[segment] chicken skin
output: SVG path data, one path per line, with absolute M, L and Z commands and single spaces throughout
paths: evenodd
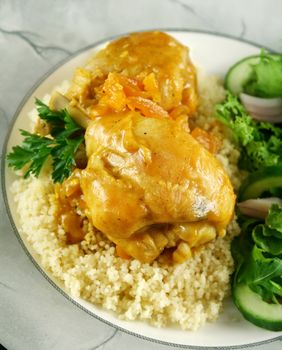
M 188 49 L 170 36 L 161 32 L 155 31 L 131 34 L 113 41 L 91 58 L 84 68 L 80 68 L 75 73 L 69 93 L 73 105 L 77 104 L 92 118 L 114 112 L 121 112 L 127 109 L 140 111 L 143 116 L 166 117 L 170 116 L 174 118 L 182 114 L 194 114 L 197 104 L 196 79 L 195 69 L 189 58 Z
M 235 198 L 230 181 L 218 160 L 192 137 L 178 120 L 147 118 L 136 112 L 127 112 L 98 118 L 89 125 L 85 136 L 88 161 L 87 168 L 81 173 L 81 186 L 93 225 L 105 234 L 108 238 L 121 247 L 127 254 L 144 262 L 152 262 L 166 247 L 186 246 L 179 243 L 187 242 L 186 249 L 189 255 L 189 248 L 199 246 L 214 238 L 217 234 L 222 236 L 233 214 Z
M 218 160 L 213 155 L 218 149 L 218 143 L 204 130 L 196 128 L 190 133 L 187 119 L 193 117 L 198 104 L 196 71 L 188 56 L 188 49 L 171 36 L 157 31 L 131 34 L 113 41 L 91 58 L 85 67 L 77 69 L 66 97 L 62 96 L 53 104 L 66 108 L 86 130 L 85 137 L 87 167 L 82 170 L 77 170 L 74 177 L 66 181 L 60 195 L 64 200 L 66 193 L 79 189 L 86 206 L 86 214 L 94 226 L 116 244 L 118 255 L 122 257 L 133 257 L 145 263 L 150 263 L 160 256 L 169 255 L 173 262 L 180 263 L 190 257 L 194 249 L 214 239 L 218 235 L 223 236 L 234 211 L 235 197 L 230 181 Z M 69 242 L 77 242 L 80 238 L 78 234 L 73 238 L 70 231 Z M 77 227 L 81 226 L 79 220 Z

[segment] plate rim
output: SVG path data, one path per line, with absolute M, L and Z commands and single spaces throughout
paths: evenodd
M 282 335 L 258 342 L 229 346 L 199 346 L 174 343 L 160 340 L 139 334 L 112 323 L 104 319 L 77 302 L 53 281 L 41 267 L 29 251 L 20 235 L 12 215 L 8 201 L 8 198 L 6 184 L 6 176 L 5 172 L 7 147 L 14 125 L 22 109 L 35 90 L 52 74 L 59 68 L 80 54 L 107 42 L 114 39 L 136 32 L 156 31 L 160 31 L 172 33 L 182 32 L 185 33 L 196 33 L 224 38 L 243 43 L 245 43 L 257 48 L 263 48 L 270 52 L 276 53 L 276 51 L 269 48 L 256 42 L 231 35 L 214 31 L 202 30 L 190 28 L 181 28 L 166 27 L 162 28 L 154 28 L 127 32 L 116 35 L 109 36 L 82 47 L 58 62 L 49 69 L 30 87 L 21 100 L 12 118 L 9 123 L 8 130 L 4 140 L 1 157 L 1 185 L 5 207 L 12 229 L 25 253 L 33 264 L 48 282 L 70 302 L 80 309 L 96 319 L 113 328 L 135 337 L 155 343 L 168 346 L 172 346 L 176 348 L 202 350 L 244 349 L 271 343 L 277 341 L 282 341 Z

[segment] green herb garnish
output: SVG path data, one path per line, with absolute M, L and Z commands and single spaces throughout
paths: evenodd
M 24 130 L 20 130 L 22 136 L 25 136 L 21 145 L 13 147 L 11 152 L 7 156 L 8 166 L 15 170 L 19 170 L 26 166 L 27 168 L 24 175 L 25 179 L 32 174 L 38 177 L 44 164 L 50 155 L 52 162 L 52 178 L 54 182 L 62 182 L 69 177 L 75 165 L 75 155 L 79 147 L 84 141 L 84 134 L 85 130 L 74 121 L 66 109 L 58 111 L 53 111 L 41 101 L 36 99 L 35 103 L 40 118 L 49 124 L 50 130 L 50 136 L 48 137 L 30 133 Z

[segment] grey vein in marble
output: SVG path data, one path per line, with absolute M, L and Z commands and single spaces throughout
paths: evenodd
M 187 4 L 187 1 L 181 0 L 168 0 L 171 1 L 173 3 L 180 5 L 190 16 L 194 16 L 202 21 L 205 25 L 209 27 L 209 30 L 216 31 L 216 27 L 211 23 L 210 19 L 198 13 L 195 8 Z
M 7 30 L 0 27 L 0 33 L 7 35 L 15 36 L 20 38 L 30 46 L 34 51 L 39 56 L 44 59 L 44 52 L 47 51 L 60 51 L 68 55 L 72 53 L 71 51 L 64 48 L 63 47 L 48 45 L 45 46 L 37 44 L 33 41 L 32 36 L 37 37 L 39 37 L 39 35 L 35 33 L 27 31 L 19 30 Z
M 90 349 L 91 350 L 96 350 L 104 346 L 108 343 L 117 335 L 118 331 L 118 329 L 116 329 L 112 332 L 114 333 L 108 338 L 104 341 L 98 345 Z
M 242 29 L 240 35 L 239 33 L 239 38 L 241 38 L 241 39 L 245 37 L 246 33 L 246 29 L 247 29 L 245 21 L 242 19 L 241 21 Z
M 15 291 L 15 289 L 4 283 L 0 281 L 0 288 L 3 287 L 9 290 Z
M 180 5 L 186 10 L 190 13 L 193 13 L 191 14 L 197 15 L 197 14 L 194 8 L 186 3 L 180 0 L 169 0 L 172 2 L 176 3 Z

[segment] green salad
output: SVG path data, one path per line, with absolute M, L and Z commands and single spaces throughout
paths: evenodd
M 282 183 L 282 129 L 281 125 L 282 119 L 282 55 L 268 54 L 262 49 L 261 55 L 248 57 L 233 65 L 229 70 L 225 79 L 225 86 L 228 90 L 225 101 L 217 106 L 217 118 L 229 128 L 242 153 L 238 165 L 240 169 L 247 170 L 250 174 L 243 183 L 239 191 L 237 213 L 242 233 L 232 241 L 232 253 L 235 263 L 235 270 L 232 283 L 232 293 L 234 302 L 245 318 L 258 326 L 275 331 L 282 331 Z

